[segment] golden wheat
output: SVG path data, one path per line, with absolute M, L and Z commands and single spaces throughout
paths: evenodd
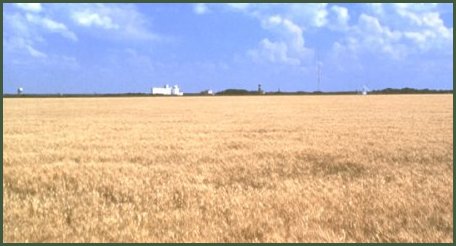
M 402 95 L 372 96 L 297 96 L 144 98 L 97 98 L 3 99 L 3 238 L 5 242 L 453 242 L 453 95 Z

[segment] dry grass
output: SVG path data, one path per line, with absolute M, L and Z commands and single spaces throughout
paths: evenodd
M 9 242 L 274 242 L 453 242 L 453 95 L 372 96 L 308 96 L 246 97 L 29 99 L 3 99 L 3 240 Z

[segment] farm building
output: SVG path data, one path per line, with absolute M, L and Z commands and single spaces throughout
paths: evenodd
M 175 95 L 182 96 L 183 94 L 183 92 L 180 92 L 179 86 L 175 85 L 172 87 L 171 87 L 167 84 L 163 87 L 158 87 L 152 88 L 152 94 L 155 95 Z
M 205 90 L 200 93 L 203 95 L 214 95 L 213 91 L 209 89 L 207 90 Z

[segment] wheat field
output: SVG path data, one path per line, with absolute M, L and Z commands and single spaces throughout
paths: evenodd
M 366 96 L 293 96 L 85 98 L 3 98 L 3 241 L 8 242 L 453 242 L 453 95 L 370 95 Z

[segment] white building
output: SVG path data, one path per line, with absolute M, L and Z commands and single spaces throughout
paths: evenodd
M 209 89 L 207 90 L 205 90 L 201 92 L 201 94 L 206 95 L 214 95 L 213 91 Z
M 152 88 L 152 94 L 155 95 L 175 95 L 182 96 L 183 94 L 183 92 L 180 92 L 179 87 L 176 85 L 175 85 L 172 87 L 170 87 L 167 83 L 164 87 Z
M 367 95 L 368 93 L 369 88 L 368 90 L 367 86 L 364 85 L 363 87 L 362 94 L 363 95 Z

